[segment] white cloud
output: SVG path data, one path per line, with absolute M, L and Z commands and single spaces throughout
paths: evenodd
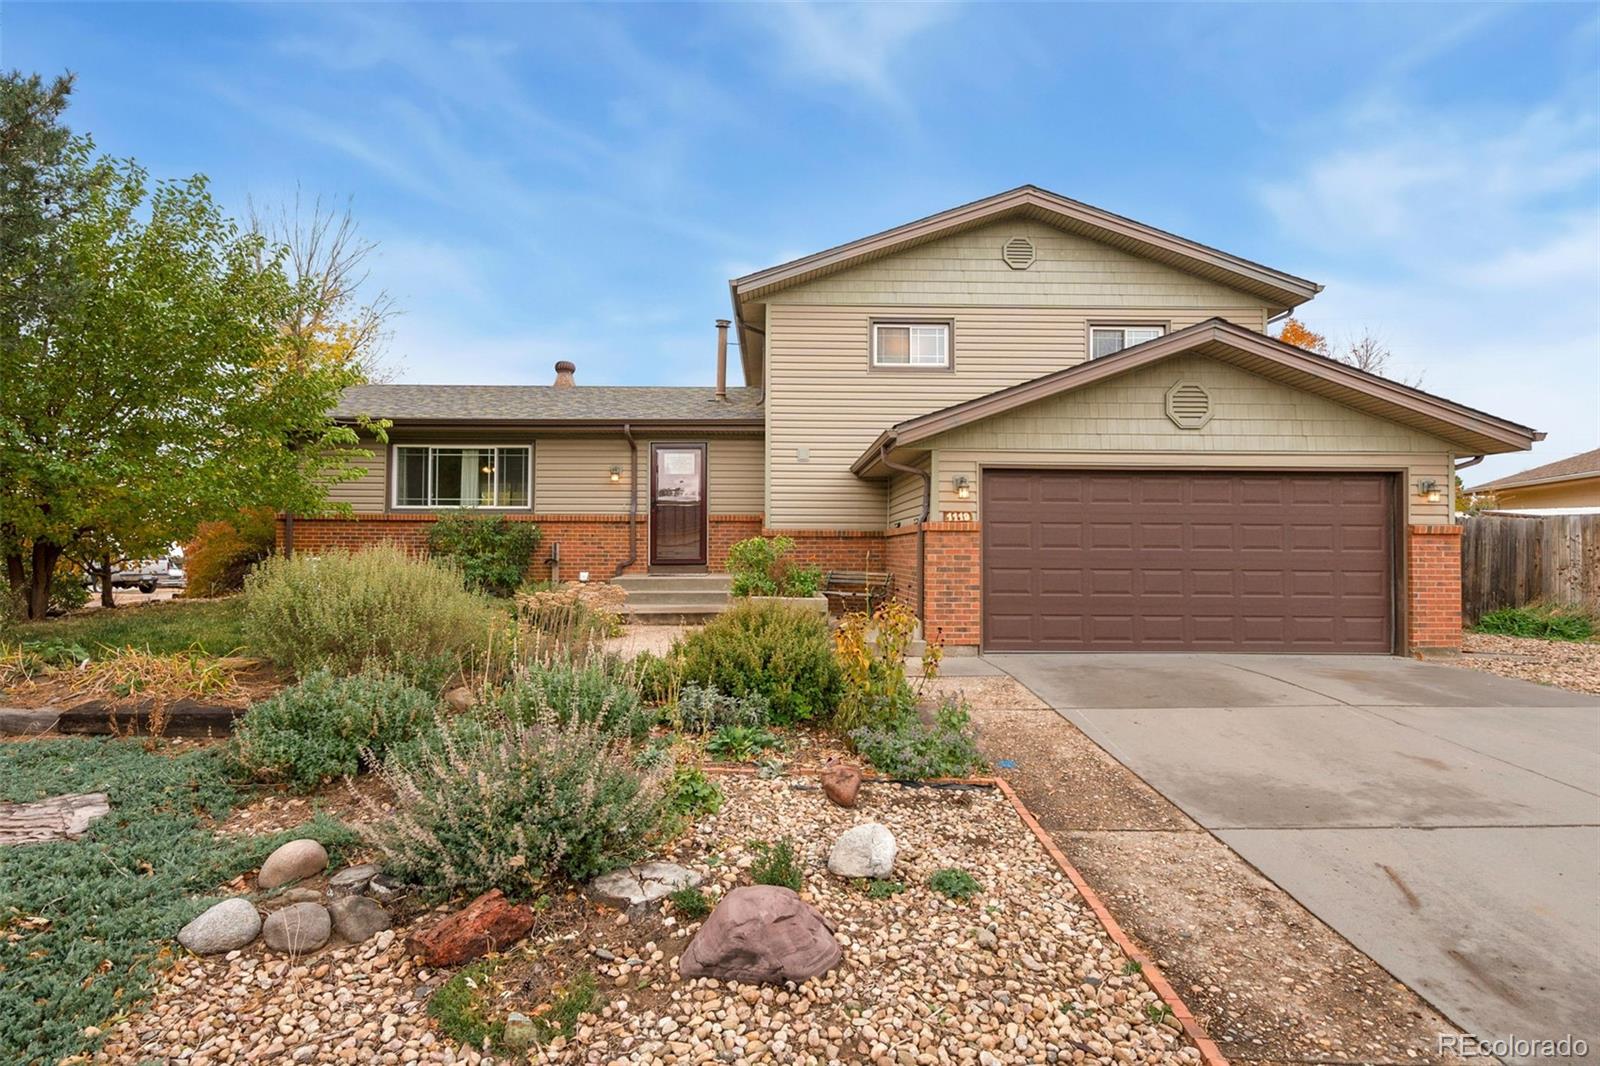
M 861 93 L 898 116 L 909 117 L 913 109 L 899 77 L 907 68 L 906 48 L 918 35 L 952 18 L 958 10 L 956 5 L 919 3 L 823 4 L 794 1 L 754 6 L 748 9 L 765 26 L 780 63 L 790 75 L 829 86 Z
M 1283 229 L 1324 258 L 1322 269 L 1305 268 L 1328 284 L 1325 292 L 1299 313 L 1314 329 L 1340 339 L 1372 328 L 1389 342 L 1400 374 L 1426 370 L 1426 389 L 1548 432 L 1533 453 L 1492 457 L 1473 473 L 1478 481 L 1595 447 L 1600 441 L 1600 202 L 1594 193 L 1600 176 L 1600 125 L 1593 102 L 1576 92 L 1527 112 L 1437 112 L 1370 97 L 1339 115 L 1318 117 L 1306 132 L 1328 148 L 1261 188 L 1261 198 Z

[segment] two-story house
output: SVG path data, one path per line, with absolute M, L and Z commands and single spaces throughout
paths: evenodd
M 581 386 L 563 361 L 552 386 L 369 385 L 350 390 L 337 414 L 391 419 L 390 442 L 374 448 L 364 477 L 335 488 L 349 515 L 287 519 L 280 532 L 305 551 L 391 539 L 419 545 L 438 511 L 466 505 L 536 520 L 559 551 L 562 577 L 722 568 L 730 543 L 763 532 L 794 537 L 801 557 L 835 569 L 889 571 L 896 591 L 948 645 L 1005 650 L 1304 652 L 1403 652 L 1460 647 L 1459 532 L 1451 513 L 1455 466 L 1475 456 L 1530 448 L 1536 431 L 1274 340 L 1268 324 L 1317 294 L 1318 284 L 1028 185 L 740 278 L 729 283 L 744 387 L 726 387 L 728 322 L 719 323 L 717 385 L 701 388 Z

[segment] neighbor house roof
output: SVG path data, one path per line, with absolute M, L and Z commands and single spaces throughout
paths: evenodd
M 1600 477 L 1600 448 L 1571 456 L 1482 484 L 1467 490 L 1474 493 L 1557 483 L 1572 480 Z
M 762 300 L 779 289 L 809 281 L 1007 217 L 1032 218 L 1259 297 L 1275 311 L 1292 309 L 1322 291 L 1322 285 L 1029 184 L 1025 185 L 729 281 L 747 381 L 759 379 L 755 357 L 762 347 L 748 336 L 760 330 L 744 321 L 743 306 Z
M 1474 455 L 1525 449 L 1545 435 L 1537 431 L 1316 354 L 1216 317 L 1188 328 L 931 413 L 900 422 L 884 431 L 853 464 L 852 471 L 863 476 L 882 476 L 888 471 L 881 461 L 884 450 L 908 447 L 948 431 L 1055 395 L 1094 384 L 1176 355 L 1189 354 L 1214 358 L 1373 415 L 1412 426 L 1453 443 Z
M 348 388 L 333 413 L 338 420 L 387 419 L 397 424 L 491 424 L 534 423 L 551 425 L 692 424 L 762 425 L 761 390 L 744 387 L 728 388 L 726 401 L 718 401 L 712 387 L 628 386 L 576 386 L 371 384 Z

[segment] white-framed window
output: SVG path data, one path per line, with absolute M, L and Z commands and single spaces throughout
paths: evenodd
M 1108 325 L 1092 327 L 1090 332 L 1091 348 L 1091 358 L 1102 357 L 1157 338 L 1164 335 L 1166 327 L 1158 325 Z
M 950 366 L 950 323 L 874 323 L 872 334 L 872 365 L 882 367 L 907 367 L 946 368 Z
M 482 507 L 525 509 L 531 508 L 532 463 L 530 446 L 482 445 L 395 445 L 393 449 L 393 507 L 398 508 L 459 508 Z

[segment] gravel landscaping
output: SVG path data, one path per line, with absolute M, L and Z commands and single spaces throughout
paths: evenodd
M 1464 636 L 1463 654 L 1458 658 L 1439 660 L 1455 665 L 1581 692 L 1600 694 L 1600 641 L 1575 642 L 1468 632 Z
M 1130 964 L 1001 793 L 986 787 L 932 789 L 867 782 L 853 811 L 834 807 L 811 778 L 718 775 L 725 802 L 681 836 L 667 857 L 702 876 L 701 889 L 710 904 L 752 881 L 766 843 L 793 840 L 804 901 L 830 926 L 844 956 L 837 968 L 795 987 L 680 978 L 677 961 L 706 919 L 689 917 L 673 903 L 619 911 L 573 892 L 557 893 L 535 908 L 537 922 L 530 938 L 471 970 L 473 990 L 497 1033 L 548 1017 L 570 988 L 595 988 L 589 1009 L 527 1049 L 535 1062 L 775 1062 L 990 1063 L 1079 1061 L 1199 1063 L 1202 1059 L 1136 967 Z M 404 955 L 405 929 L 296 959 L 254 946 L 209 958 L 183 958 L 166 976 L 149 1009 L 110 1034 L 100 1061 L 254 1062 L 479 1062 L 481 1050 L 457 1045 L 428 1019 L 427 999 L 451 974 L 423 969 Z M 894 868 L 883 881 L 847 880 L 828 872 L 829 853 L 846 829 L 880 822 L 895 838 Z M 963 870 L 980 886 L 970 898 L 949 898 L 930 885 L 937 872 Z

